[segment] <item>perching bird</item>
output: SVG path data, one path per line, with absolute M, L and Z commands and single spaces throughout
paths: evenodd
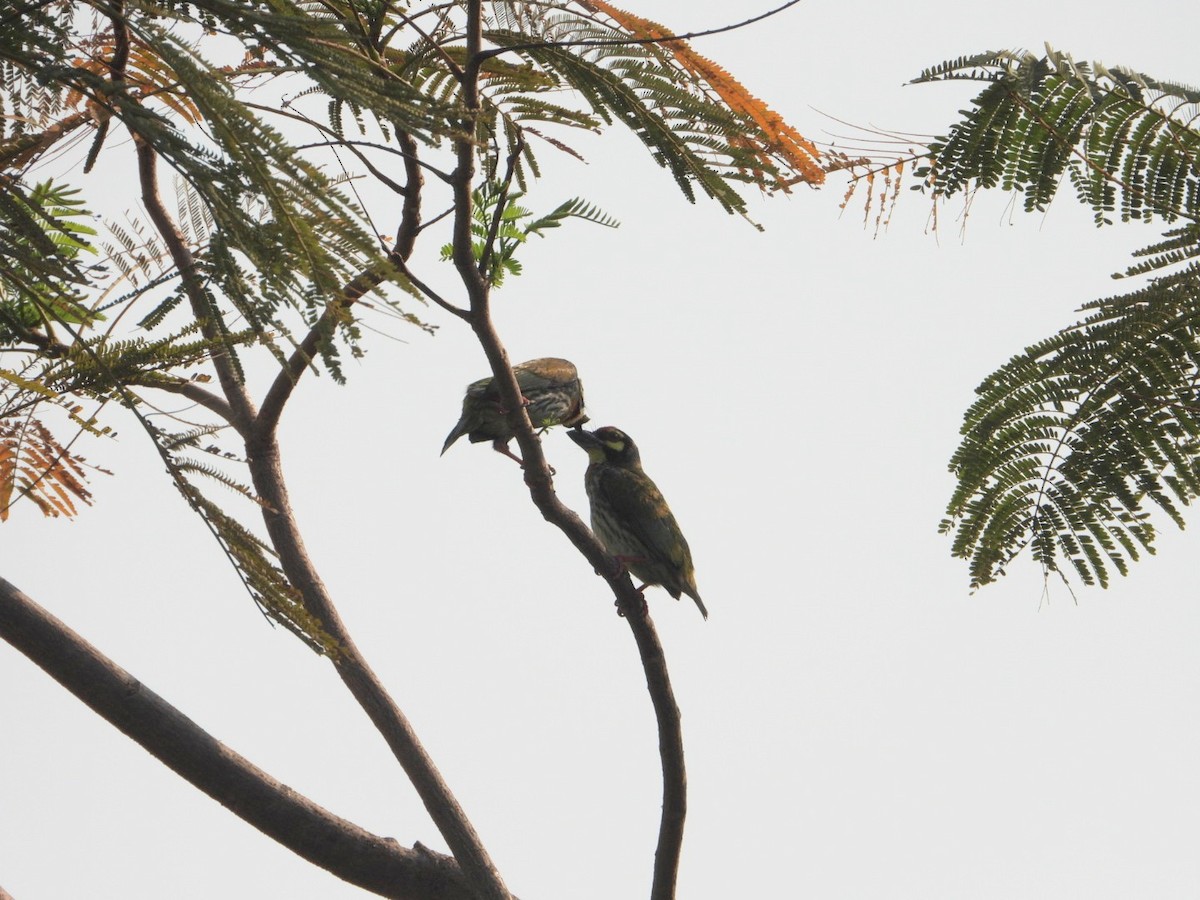
M 528 404 L 527 411 L 534 429 L 544 429 L 558 424 L 576 428 L 589 420 L 584 411 L 583 389 L 575 366 L 567 360 L 559 358 L 539 358 L 512 366 L 519 390 Z M 445 441 L 442 454 L 458 439 L 464 435 L 473 443 L 491 440 L 495 450 L 523 464 L 507 447 L 515 434 L 507 422 L 508 411 L 504 406 L 491 377 L 486 377 L 467 386 L 460 419 Z
M 617 428 L 606 426 L 590 432 L 579 429 L 569 433 L 570 437 L 588 453 L 590 462 L 585 475 L 585 484 L 590 503 L 592 529 L 605 548 L 635 576 L 645 582 L 639 590 L 651 585 L 661 585 L 677 600 L 683 592 L 692 598 L 706 620 L 709 615 L 698 593 L 689 546 L 659 489 L 642 468 L 639 451 L 631 438 Z

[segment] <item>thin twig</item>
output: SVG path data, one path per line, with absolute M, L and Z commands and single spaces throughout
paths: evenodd
M 594 47 L 657 44 L 666 44 L 719 34 L 742 28 L 776 15 L 801 2 L 801 0 L 789 0 L 780 6 L 758 15 L 733 24 L 712 28 L 649 38 L 596 39 L 558 42 L 548 41 L 509 46 L 486 51 L 480 54 L 481 61 L 504 53 L 552 47 Z
M 379 143 L 364 141 L 350 141 L 345 139 L 329 126 L 302 113 L 287 109 L 243 101 L 248 108 L 289 118 L 303 123 L 335 138 L 337 143 L 348 145 L 352 144 L 366 146 L 379 151 L 400 156 L 406 159 L 414 159 L 414 154 Z M 441 180 L 449 184 L 450 175 L 417 158 L 417 163 L 422 169 L 435 175 Z
M 504 214 L 512 181 L 515 175 L 516 163 L 525 146 L 523 132 L 518 126 L 516 133 L 516 143 L 507 160 L 507 167 L 505 175 L 501 183 L 501 188 L 497 201 L 479 265 L 481 271 L 486 277 L 490 266 L 495 244 Z

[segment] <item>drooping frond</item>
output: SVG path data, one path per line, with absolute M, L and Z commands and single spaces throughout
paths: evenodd
M 925 70 L 913 83 L 978 82 L 986 85 L 943 136 L 898 135 L 864 128 L 852 148 L 830 153 L 829 170 L 844 169 L 851 174 L 846 200 L 866 184 L 865 214 L 886 220 L 900 195 L 895 190 L 871 191 L 881 180 L 896 188 L 905 179 L 932 200 L 935 230 L 939 201 L 961 195 L 968 202 L 978 190 L 996 188 L 1021 196 L 1025 211 L 1044 210 L 1064 185 L 1071 185 L 1078 200 L 1090 209 L 1098 226 L 1121 220 L 1200 221 L 1200 129 L 1200 90 L 1124 68 L 1079 62 L 1047 46 L 1045 56 L 1009 51 L 989 52 L 950 60 Z
M 978 387 L 979 398 L 965 416 L 962 442 L 950 464 L 958 483 L 941 529 L 954 535 L 953 554 L 969 560 L 974 587 L 994 581 L 1025 546 L 1048 571 L 1068 563 L 1085 583 L 1107 584 L 1112 570 L 1123 574 L 1143 549 L 1153 552 L 1154 529 L 1149 515 L 1156 507 L 1182 528 L 1182 507 L 1200 495 L 1200 267 L 1194 265 L 1161 278 L 1142 290 L 1090 304 L 1087 319 L 1016 356 Z
M 288 580 L 278 565 L 274 551 L 216 502 L 207 497 L 189 475 L 202 475 L 226 481 L 214 471 L 192 462 L 181 469 L 176 482 L 185 497 L 213 532 L 252 597 L 266 616 L 298 637 L 317 653 L 334 656 L 340 651 L 337 643 L 305 609 L 300 593 Z
M 585 13 L 533 4 L 511 2 L 492 5 L 496 26 L 485 33 L 488 40 L 550 75 L 556 84 L 573 89 L 591 115 L 606 123 L 624 123 L 646 145 L 657 162 L 669 170 L 685 196 L 694 201 L 697 189 L 730 211 L 744 212 L 745 204 L 732 185 L 745 182 L 765 190 L 787 190 L 798 181 L 819 185 L 824 175 L 816 148 L 716 64 L 695 52 L 682 40 L 667 40 L 669 29 L 606 3 L 579 2 Z M 488 94 L 501 111 L 507 112 L 510 102 L 500 90 Z M 528 110 L 544 108 L 530 105 L 525 92 L 518 97 Z
M 1085 64 L 1048 48 L 1044 57 L 1006 51 L 958 58 L 922 72 L 917 82 L 968 81 L 986 85 L 943 137 L 923 140 L 907 135 L 883 135 L 886 146 L 868 144 L 860 158 L 844 152 L 839 162 L 853 174 L 850 192 L 863 181 L 884 220 L 895 202 L 897 182 L 906 172 L 937 205 L 940 199 L 995 188 L 1021 196 L 1025 210 L 1043 210 L 1066 183 L 1092 212 L 1097 225 L 1133 220 L 1177 223 L 1159 241 L 1141 251 L 1125 277 L 1154 273 L 1157 277 L 1142 290 L 1087 304 L 1084 320 L 1024 350 L 985 380 L 963 422 L 963 439 L 949 466 L 957 481 L 941 530 L 953 536 L 952 553 L 969 561 L 974 588 L 997 580 L 1016 556 L 1027 549 L 1046 571 L 1073 571 L 1084 583 L 1105 585 L 1143 552 L 1153 552 L 1155 511 L 1183 527 L 1183 508 L 1200 494 L 1200 134 L 1200 91 L 1124 69 Z M 882 179 L 883 191 L 869 192 Z
M 86 281 L 78 262 L 79 253 L 91 249 L 88 239 L 97 232 L 84 221 L 90 216 L 76 190 L 47 181 L 30 188 L 14 179 L 0 185 L 0 344 L 11 343 L 31 330 L 66 322 L 77 325 L 94 322 L 97 316 L 82 305 L 82 297 L 76 286 Z
M 977 188 L 997 187 L 1022 194 L 1026 210 L 1044 209 L 1066 178 L 1074 186 L 1078 199 L 1092 209 L 1099 225 L 1117 215 L 1123 220 L 1200 220 L 1200 133 L 1196 128 L 1200 91 L 1123 68 L 1078 62 L 1048 47 L 1045 57 L 1003 51 L 961 58 L 924 71 L 915 81 L 977 80 L 988 84 L 944 139 L 929 143 L 929 168 L 917 168 L 917 177 L 932 175 L 931 190 L 942 197 Z
M 656 41 L 652 46 L 663 48 L 675 64 L 697 79 L 723 101 L 728 108 L 757 127 L 757 133 L 750 131 L 742 138 L 751 143 L 763 166 L 753 179 L 766 188 L 773 175 L 775 188 L 786 190 L 794 183 L 822 184 L 825 175 L 818 149 L 777 113 L 750 92 L 718 64 L 696 52 L 685 40 L 668 40 L 672 31 L 657 23 L 616 7 L 602 0 L 582 0 L 583 7 L 606 14 L 635 38 Z M 658 57 L 665 61 L 665 53 Z

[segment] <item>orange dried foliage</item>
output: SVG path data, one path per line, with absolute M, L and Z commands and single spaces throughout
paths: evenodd
M 816 146 L 785 121 L 781 116 L 752 94 L 722 67 L 691 49 L 686 41 L 679 39 L 670 40 L 672 33 L 661 25 L 611 5 L 603 0 L 581 0 L 580 5 L 594 12 L 604 13 L 635 38 L 661 41 L 660 46 L 669 51 L 685 70 L 704 81 L 732 111 L 753 121 L 761 131 L 763 140 L 756 151 L 765 164 L 773 157 L 794 173 L 794 177 L 776 176 L 776 187 L 786 191 L 794 184 L 801 182 L 816 185 L 823 183 L 825 175 Z
M 6 441 L 0 440 L 0 521 L 4 521 L 7 517 L 7 512 L 11 504 L 11 499 L 15 483 L 17 460 L 16 451 Z
M 130 53 L 124 76 L 125 82 L 135 97 L 140 100 L 149 98 L 156 99 L 190 124 L 195 124 L 203 118 L 195 104 L 180 91 L 174 73 L 154 51 L 135 38 L 131 42 Z M 113 40 L 109 37 L 96 42 L 93 56 L 73 60 L 73 65 L 99 75 L 107 75 L 110 71 L 110 60 L 114 51 Z M 97 101 L 88 100 L 87 104 L 97 119 L 107 115 L 107 110 L 101 110 Z M 86 98 L 72 91 L 68 97 L 68 106 L 74 108 Z
M 36 420 L 24 419 L 18 421 L 0 421 L 0 523 L 7 520 L 9 510 L 14 502 L 14 494 L 28 498 L 47 517 L 72 516 L 77 514 L 76 499 L 90 505 L 92 496 L 84 485 L 85 475 L 82 459 L 75 456 L 58 442 L 44 425 Z

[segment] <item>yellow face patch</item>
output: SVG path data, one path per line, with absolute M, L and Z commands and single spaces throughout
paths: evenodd
M 614 440 L 604 441 L 605 445 L 616 453 L 621 453 L 625 447 L 625 443 L 623 440 L 615 439 Z

